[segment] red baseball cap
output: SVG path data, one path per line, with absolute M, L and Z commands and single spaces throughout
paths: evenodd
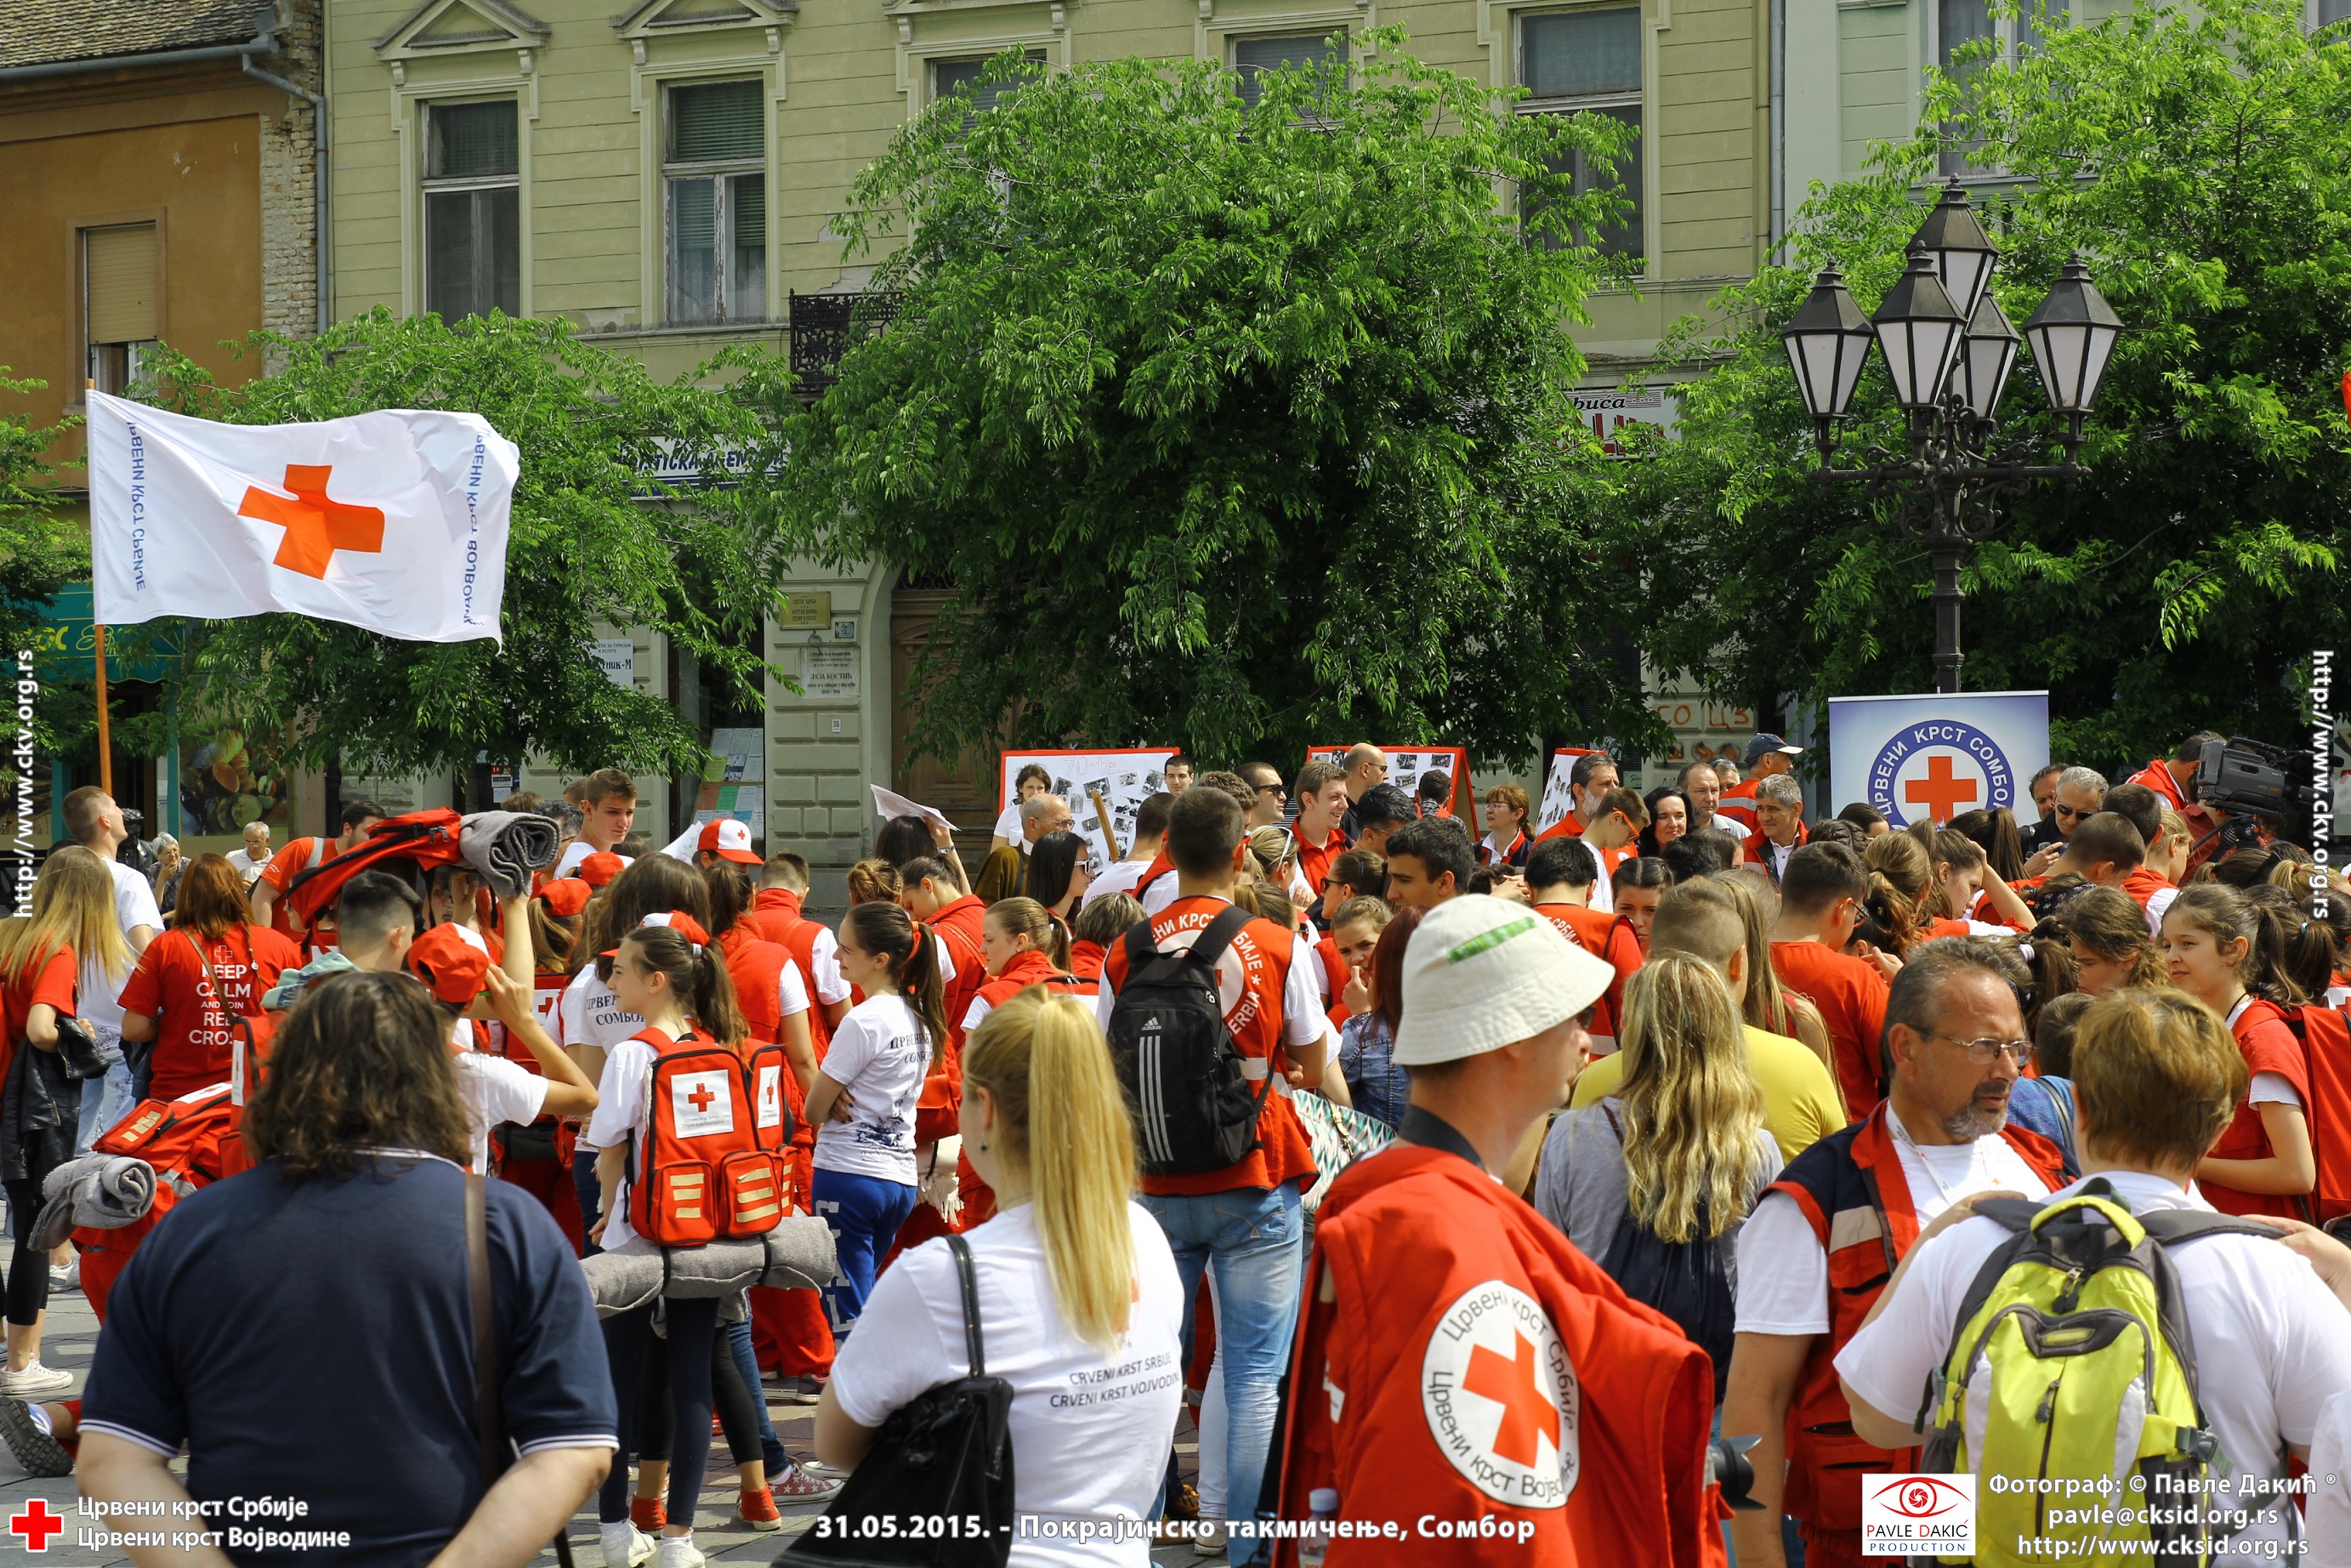
M 550 913 L 558 916 L 569 917 L 579 915 L 595 890 L 585 881 L 574 877 L 550 881 L 542 887 L 538 895 L 548 906 Z
M 763 865 L 762 858 L 751 851 L 751 836 L 747 824 L 737 819 L 721 816 L 705 825 L 697 841 L 697 850 L 713 853 L 723 859 L 755 866 Z
M 627 863 L 618 855 L 610 852 L 600 852 L 587 855 L 576 869 L 579 879 L 584 881 L 590 889 L 601 888 L 620 874 Z
M 460 1007 L 470 1005 L 481 991 L 491 962 L 488 953 L 471 934 L 451 922 L 434 926 L 414 939 L 404 956 L 407 968 L 431 989 L 436 999 Z

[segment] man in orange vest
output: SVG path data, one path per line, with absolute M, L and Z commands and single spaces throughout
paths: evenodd
M 1473 894 L 1441 904 L 1420 923 L 1406 951 L 1396 1058 L 1411 1076 L 1410 1103 L 1397 1144 L 1348 1168 L 1321 1204 L 1290 1380 L 1279 1511 L 1285 1521 L 1335 1513 L 1347 1531 L 1328 1546 L 1329 1568 L 1374 1563 L 1713 1564 L 1723 1562 L 1719 1500 L 1707 1477 L 1713 1380 L 1708 1360 L 1664 1315 L 1627 1299 L 1615 1283 L 1495 1177 L 1536 1119 L 1560 1103 L 1586 1041 L 1579 1018 L 1610 985 L 1614 972 L 1520 904 Z M 1277 1568 L 1299 1563 L 1298 1542 L 1277 1542 Z
M 1645 961 L 1641 945 L 1629 921 L 1590 906 L 1593 891 L 1599 879 L 1596 859 L 1590 846 L 1573 837 L 1539 842 L 1527 863 L 1528 895 L 1535 913 L 1551 921 L 1571 945 L 1608 963 L 1613 975 L 1604 996 L 1593 1003 L 1586 1025 L 1593 1056 L 1605 1056 L 1616 1051 L 1617 1020 L 1622 1017 L 1622 988 Z
M 2180 814 L 2199 843 L 2220 825 L 2211 814 L 2197 803 L 2196 779 L 2205 744 L 2224 742 L 2224 737 L 2211 731 L 2199 729 L 2180 741 L 2168 758 L 2157 758 L 2126 782 L 2152 789 L 2167 807 Z
M 298 838 L 288 842 L 272 860 L 253 883 L 250 895 L 256 921 L 289 936 L 301 936 L 303 928 L 293 923 L 290 911 L 281 901 L 297 874 L 356 849 L 386 813 L 371 800 L 360 800 L 345 803 L 340 816 L 341 832 L 334 838 Z
M 1717 825 L 1750 840 L 1763 826 L 1756 807 L 1759 785 L 1768 778 L 1792 773 L 1792 758 L 1802 754 L 1804 748 L 1793 747 L 1778 735 L 1760 732 L 1750 739 L 1744 752 L 1746 779 L 1741 782 L 1724 789 L 1716 809 Z M 1750 843 L 1750 856 L 1756 852 Z
M 1754 1498 L 1765 1511 L 1736 1516 L 1732 1540 L 1741 1568 L 1785 1568 L 1780 1511 L 1796 1519 L 1810 1568 L 1900 1561 L 1861 1554 L 1859 1529 L 1863 1475 L 1916 1469 L 1916 1451 L 1885 1451 L 1855 1436 L 1833 1360 L 1862 1325 L 1901 1259 L 1943 1210 L 1992 1192 L 2040 1199 L 2065 1182 L 2060 1149 L 2008 1121 L 2009 1092 L 2031 1059 L 2019 998 L 2030 977 L 2011 950 L 1978 936 L 1955 936 L 1923 946 L 1897 973 L 1885 1008 L 1884 1050 L 1891 1074 L 1886 1098 L 1858 1124 L 1822 1139 L 1790 1164 L 1756 1206 L 1740 1237 L 1736 1340 L 1721 1411 L 1725 1437 L 1756 1436 Z
M 1582 835 L 1591 824 L 1604 814 L 1603 798 L 1621 785 L 1620 773 L 1611 756 L 1603 751 L 1590 751 L 1578 756 L 1571 768 L 1570 810 L 1538 837 L 1543 839 Z

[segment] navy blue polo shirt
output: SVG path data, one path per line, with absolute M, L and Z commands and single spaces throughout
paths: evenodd
M 189 1493 L 222 1510 L 203 1528 L 348 1532 L 349 1544 L 272 1551 L 224 1543 L 239 1563 L 424 1564 L 461 1530 L 482 1496 L 462 1172 L 433 1155 L 383 1155 L 347 1179 L 282 1180 L 273 1161 L 183 1199 L 143 1242 L 111 1292 L 83 1405 L 82 1425 L 170 1456 L 189 1446 Z M 521 1449 L 614 1446 L 615 1408 L 602 1338 L 580 1265 L 541 1204 L 516 1186 L 490 1181 L 487 1214 L 504 1423 Z M 293 1500 L 308 1512 L 238 1520 L 230 1505 L 235 1500 Z

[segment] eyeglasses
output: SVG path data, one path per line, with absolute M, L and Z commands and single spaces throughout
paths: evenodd
M 2067 807 L 2060 803 L 2053 806 L 2053 814 L 2060 819 L 2079 820 L 2096 813 L 2097 808 L 2080 810 Z
M 1931 1037 L 1963 1045 L 1967 1049 L 1970 1061 L 1979 1065 L 1990 1065 L 2004 1053 L 2021 1069 L 2031 1064 L 2034 1054 L 2034 1046 L 2031 1040 L 2020 1040 L 2002 1041 L 1988 1037 L 1964 1040 L 1929 1029 L 1924 1031 Z
M 1256 793 L 1270 794 L 1277 799 L 1288 799 L 1287 789 L 1279 785 L 1259 785 L 1255 787 Z

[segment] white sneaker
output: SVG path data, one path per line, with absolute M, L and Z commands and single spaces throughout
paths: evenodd
M 61 1370 L 47 1368 L 37 1360 L 22 1370 L 0 1373 L 0 1392 L 20 1397 L 31 1394 L 55 1391 L 69 1387 L 74 1381 L 73 1375 Z
M 657 1550 L 654 1540 L 638 1530 L 631 1521 L 622 1521 L 599 1525 L 605 1568 L 636 1568 L 653 1557 Z
M 80 1266 L 78 1254 L 62 1269 L 52 1267 L 50 1272 L 52 1290 L 63 1291 L 78 1291 L 80 1288 Z
M 704 1568 L 705 1558 L 695 1545 L 691 1536 L 677 1537 L 664 1535 L 659 1541 L 654 1568 Z
M 1194 1551 L 1196 1555 L 1203 1559 L 1225 1556 L 1228 1536 L 1225 1524 L 1220 1521 L 1202 1521 L 1194 1541 Z

